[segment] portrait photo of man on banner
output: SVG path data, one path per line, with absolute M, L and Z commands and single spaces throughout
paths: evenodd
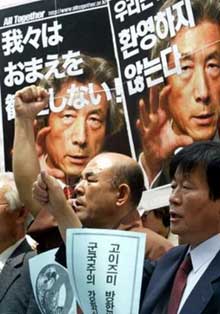
M 134 5 L 130 3 L 125 6 L 125 1 L 109 1 L 109 8 L 112 19 L 112 26 L 115 38 L 120 66 L 120 74 L 122 78 L 126 102 L 136 153 L 145 174 L 145 184 L 148 189 L 169 183 L 168 167 L 170 159 L 177 149 L 188 145 L 195 141 L 206 140 L 219 140 L 219 82 L 220 78 L 219 63 L 220 57 L 219 34 L 219 19 L 220 15 L 219 1 L 215 0 L 211 1 L 189 0 L 141 1 Z

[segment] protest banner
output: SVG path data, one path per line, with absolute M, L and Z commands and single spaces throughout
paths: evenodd
M 199 11 L 210 21 L 215 24 L 218 19 L 215 15 L 218 0 L 213 0 L 209 10 L 202 1 L 188 0 L 148 0 L 74 1 L 70 0 L 58 1 L 37 1 L 0 10 L 0 33 L 2 46 L 0 63 L 1 79 L 1 109 L 0 125 L 1 131 L 0 144 L 1 170 L 11 170 L 11 163 L 14 122 L 13 100 L 15 91 L 27 85 L 39 83 L 44 78 L 48 81 L 54 74 L 58 77 L 80 75 L 82 61 L 80 56 L 84 54 L 94 57 L 101 57 L 113 62 L 117 68 L 113 87 L 102 81 L 101 90 L 109 101 L 115 98 L 119 108 L 123 108 L 124 125 L 113 134 L 106 131 L 104 145 L 97 151 L 116 151 L 130 155 L 139 161 L 143 170 L 146 188 L 153 188 L 170 183 L 168 172 L 169 161 L 177 148 L 187 145 L 193 141 L 206 140 L 219 140 L 219 96 L 218 89 L 220 77 L 219 64 L 219 36 L 216 28 L 204 23 Z M 52 105 L 57 95 L 50 89 L 50 109 L 40 114 L 36 128 L 36 139 L 39 130 L 48 126 L 48 113 L 57 109 Z M 86 89 L 93 105 L 99 101 L 100 94 L 94 91 L 94 84 L 87 84 Z M 78 94 L 80 107 L 85 102 L 85 91 L 74 85 L 68 97 Z M 61 73 L 56 66 L 58 57 L 63 60 L 65 67 Z M 43 162 L 48 158 L 47 148 L 43 153 L 41 148 L 40 152 Z
M 146 187 L 150 188 L 169 183 L 168 169 L 169 165 L 169 160 L 177 148 L 188 145 L 193 141 L 208 140 L 219 140 L 218 130 L 219 126 L 219 83 L 220 79 L 219 62 L 220 47 L 219 42 L 219 31 L 218 0 L 211 1 L 187 0 L 182 1 L 174 0 L 147 1 L 143 0 L 138 1 L 110 0 L 108 4 L 112 30 L 117 58 L 120 77 L 122 81 L 124 100 L 128 113 L 128 123 L 130 127 L 135 148 L 136 156 L 140 161 L 146 176 Z
M 26 86 L 34 84 L 40 84 L 43 80 L 48 82 L 54 78 L 58 80 L 69 76 L 78 79 L 83 73 L 83 65 L 82 54 L 91 57 L 103 58 L 116 65 L 106 1 L 73 1 L 68 0 L 62 1 L 38 1 L 0 10 L 0 33 L 2 46 L 0 63 L 1 81 L 1 130 L 3 144 L 1 150 L 2 169 L 11 170 L 12 148 L 14 128 L 14 95 L 16 91 Z M 70 96 L 79 98 L 74 104 L 78 110 L 89 102 L 95 105 L 99 102 L 101 93 L 105 93 L 108 103 L 116 96 L 115 83 L 117 83 L 117 99 L 118 107 L 122 107 L 116 68 L 114 80 L 114 86 L 109 86 L 104 80 L 101 86 L 102 90 L 95 93 L 92 82 L 88 81 L 86 86 L 87 90 L 73 86 Z M 103 149 L 108 150 L 120 151 L 130 155 L 130 149 L 125 122 L 123 127 L 112 135 L 106 133 L 106 140 Z M 49 108 L 39 114 L 36 126 L 36 137 L 38 131 L 47 125 L 49 113 L 57 109 L 53 105 L 56 98 L 53 89 L 49 89 L 50 95 Z M 63 62 L 63 69 L 58 68 L 58 62 Z M 86 103 L 85 96 L 86 92 L 90 95 Z

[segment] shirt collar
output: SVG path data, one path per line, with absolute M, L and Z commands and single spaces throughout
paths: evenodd
M 152 181 L 150 185 L 149 182 L 149 181 L 144 168 L 142 161 L 143 152 L 139 155 L 138 162 L 140 167 L 142 171 L 144 179 L 144 185 L 146 189 L 150 189 L 159 177 L 162 171 L 161 169 Z
M 11 246 L 9 247 L 0 254 L 0 272 L 1 272 L 8 259 L 12 254 L 15 250 L 21 243 L 24 239 L 23 237 L 22 239 L 21 239 Z
M 207 240 L 203 242 L 194 248 L 189 250 L 190 251 L 191 259 L 192 259 L 193 271 L 196 272 L 199 270 L 202 265 L 209 261 L 211 262 L 212 260 L 220 250 L 220 234 L 216 234 L 218 235 L 213 236 Z

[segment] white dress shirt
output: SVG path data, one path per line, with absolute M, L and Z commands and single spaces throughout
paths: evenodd
M 186 288 L 185 288 L 179 307 L 177 314 L 179 314 L 185 302 L 189 296 L 193 289 L 212 261 L 220 250 L 220 234 L 218 234 L 214 236 L 203 242 L 199 245 L 194 248 L 195 249 L 189 249 L 189 252 L 191 256 L 192 264 L 193 268 L 191 272 L 189 274 L 187 278 Z
M 154 183 L 160 175 L 162 171 L 162 170 L 158 172 L 158 173 L 155 177 L 151 183 L 152 184 L 149 184 L 149 180 L 143 165 L 142 162 L 141 157 L 143 153 L 143 151 L 139 156 L 138 162 L 143 174 L 144 179 L 144 183 L 145 187 L 147 190 L 152 188 L 152 187 Z
M 4 251 L 0 254 L 0 273 L 1 273 L 8 259 L 12 254 L 15 250 L 21 243 L 25 238 L 23 238 L 21 239 L 11 246 Z

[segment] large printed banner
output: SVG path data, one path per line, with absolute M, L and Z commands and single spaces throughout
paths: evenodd
M 143 0 L 137 1 L 113 0 L 109 2 L 109 7 L 112 23 L 116 47 L 124 93 L 129 115 L 130 124 L 133 130 L 134 137 L 137 132 L 137 130 L 133 116 L 137 117 L 138 102 L 141 97 L 145 97 L 151 88 L 165 82 L 168 77 L 181 73 L 181 55 L 177 44 L 167 43 L 170 39 L 175 37 L 178 31 L 183 27 L 191 27 L 195 26 L 190 0 L 180 1 L 176 1 L 177 3 L 166 8 L 162 13 L 155 10 L 158 8 L 158 2 L 163 3 L 163 1 L 149 1 Z M 166 45 L 162 48 L 158 48 L 157 55 L 153 56 L 152 51 L 157 49 L 160 40 Z M 151 111 L 149 100 L 146 99 L 146 108 L 149 113 Z M 138 142 L 135 142 L 137 152 L 138 150 Z M 168 61 L 172 54 L 172 63 Z
M 54 129 L 56 124 L 70 125 L 71 119 L 74 120 L 76 111 L 82 112 L 84 120 L 80 119 L 83 129 L 85 120 L 91 130 L 91 134 L 86 134 L 90 146 L 87 150 L 92 151 L 96 149 L 98 154 L 102 149 L 131 154 L 124 118 L 121 97 L 121 87 L 118 76 L 106 1 L 58 1 L 49 0 L 45 1 L 39 1 L 6 9 L 0 11 L 0 23 L 1 49 L 0 54 L 1 82 L 2 134 L 4 134 L 4 146 L 1 153 L 2 168 L 11 170 L 11 163 L 15 113 L 14 108 L 14 93 L 24 87 L 35 84 L 45 85 L 50 94 L 49 107 L 38 114 L 36 127 L 36 142 L 39 130 L 41 135 L 37 145 L 41 145 L 41 152 L 39 157 L 44 161 L 44 157 L 49 155 L 48 159 L 56 159 L 56 156 L 50 156 L 47 147 L 43 150 L 42 139 L 42 133 L 45 141 L 47 136 L 41 130 L 49 125 Z M 58 84 L 63 84 L 68 76 L 72 79 L 65 93 L 65 97 L 59 96 L 56 89 Z M 59 130 L 60 142 L 68 142 L 63 128 Z M 105 117 L 108 104 L 114 107 L 108 115 L 113 118 Z M 57 133 L 47 141 L 54 142 L 54 148 L 57 144 Z M 105 135 L 98 132 L 102 125 L 105 130 Z M 50 125 L 51 113 L 53 113 L 53 121 Z M 72 111 L 65 112 L 66 107 Z M 98 67 L 97 73 L 92 73 Z M 64 147 L 58 147 L 59 151 Z M 68 146 L 66 150 L 72 150 Z
M 52 154 L 61 149 L 68 151 L 66 129 L 70 130 L 76 115 L 82 112 L 90 117 L 86 122 L 91 131 L 83 135 L 89 143 L 87 155 L 105 150 L 116 151 L 130 155 L 139 161 L 145 175 L 146 189 L 170 183 L 168 172 L 169 160 L 177 149 L 199 140 L 218 140 L 220 101 L 220 61 L 219 0 L 206 1 L 198 0 L 146 0 L 76 1 L 65 0 L 59 1 L 48 0 L 35 2 L 6 9 L 0 10 L 0 25 L 1 47 L 0 54 L 1 88 L 0 93 L 2 122 L 1 169 L 11 169 L 12 148 L 14 125 L 14 95 L 16 91 L 28 85 L 39 84 L 46 86 L 50 96 L 48 108 L 37 115 L 36 130 L 36 142 L 41 163 L 48 164 L 60 158 Z M 99 76 L 89 75 L 88 67 L 95 69 L 98 64 L 102 69 Z M 64 89 L 62 79 L 71 77 Z M 97 109 L 91 117 L 90 105 Z M 51 120 L 59 127 L 55 133 Z M 64 111 L 72 106 L 74 113 Z M 64 121 L 65 127 L 60 126 L 60 120 Z M 74 140 L 79 135 L 71 133 Z M 53 82 L 60 79 L 60 85 Z M 48 126 L 52 129 L 48 135 Z
M 139 157 L 147 178 L 146 183 L 147 187 L 162 185 L 169 183 L 168 167 L 170 159 L 177 149 L 190 144 L 194 141 L 207 140 L 219 140 L 218 130 L 219 126 L 220 98 L 219 90 L 220 78 L 220 21 L 219 0 L 208 1 L 196 0 L 168 0 L 150 1 L 140 0 L 136 1 L 116 0 L 110 0 L 108 4 L 115 46 L 123 90 L 125 106 L 128 112 L 128 118 L 136 153 Z

